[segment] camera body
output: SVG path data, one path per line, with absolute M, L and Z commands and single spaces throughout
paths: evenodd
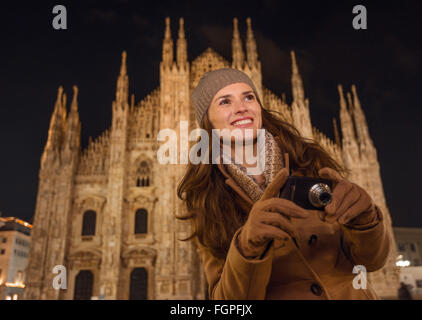
M 304 209 L 313 210 L 324 210 L 324 207 L 332 201 L 332 187 L 333 183 L 332 180 L 300 176 L 289 176 L 285 184 L 281 189 L 279 194 L 279 198 L 283 198 L 293 202 Z

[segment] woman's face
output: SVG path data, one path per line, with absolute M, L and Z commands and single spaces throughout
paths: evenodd
M 247 83 L 235 83 L 226 86 L 217 92 L 212 101 L 208 110 L 208 117 L 212 125 L 213 129 L 229 129 L 230 133 L 235 129 L 241 129 L 242 137 L 245 138 L 245 129 L 253 129 L 253 138 L 255 139 L 257 135 L 257 129 L 261 129 L 262 127 L 261 107 L 253 90 Z

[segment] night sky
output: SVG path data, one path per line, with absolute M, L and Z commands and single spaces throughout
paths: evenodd
M 422 85 L 421 2 L 411 1 L 336 1 L 258 1 L 258 2 L 176 1 L 169 3 L 154 1 L 143 4 L 138 1 L 116 1 L 112 4 L 106 4 L 102 1 L 34 1 L 0 5 L 1 60 L 0 93 L 0 209 L 4 216 L 15 216 L 31 222 L 35 207 L 40 159 L 45 144 L 58 86 L 62 85 L 67 95 L 69 108 L 73 84 L 79 86 L 79 109 L 82 126 L 82 148 L 86 147 L 89 136 L 94 138 L 111 125 L 111 105 L 114 98 L 122 51 L 127 50 L 130 93 L 135 93 L 136 103 L 159 85 L 159 68 L 166 15 L 171 18 L 172 37 L 176 42 L 179 16 L 184 18 L 189 58 L 190 62 L 210 46 L 231 62 L 232 19 L 238 17 L 242 40 L 246 40 L 246 18 L 251 17 L 263 74 L 263 84 L 280 96 L 284 92 L 291 103 L 291 72 L 290 49 L 295 51 L 306 94 L 309 99 L 312 124 L 333 139 L 332 117 L 339 117 L 338 82 L 348 91 L 354 83 L 366 115 L 370 133 L 377 149 L 387 203 L 391 213 L 394 227 L 422 227 L 421 182 Z M 358 4 L 367 6 L 368 30 L 354 30 L 352 7 Z M 54 30 L 52 8 L 58 4 L 65 5 L 68 16 L 68 30 Z

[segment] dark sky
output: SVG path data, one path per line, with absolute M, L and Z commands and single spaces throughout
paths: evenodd
M 277 1 L 267 0 L 258 2 L 176 1 L 168 3 L 157 1 L 117 1 L 113 2 L 95 1 L 34 1 L 0 5 L 1 60 L 0 93 L 0 210 L 6 216 L 15 216 L 31 221 L 35 207 L 40 159 L 46 141 L 49 123 L 59 84 L 63 85 L 66 93 L 71 97 L 73 84 L 79 85 L 79 107 L 82 126 L 82 146 L 86 147 L 89 136 L 96 137 L 111 124 L 111 104 L 115 94 L 116 79 L 119 71 L 122 50 L 127 50 L 130 90 L 138 101 L 159 85 L 159 72 L 165 16 L 171 17 L 173 41 L 177 39 L 178 19 L 184 17 L 189 57 L 191 61 L 210 46 L 231 62 L 232 18 L 239 18 L 241 37 L 245 39 L 246 17 L 251 16 L 262 68 L 264 85 L 279 95 L 285 92 L 290 104 L 291 98 L 289 51 L 295 50 L 307 97 L 310 101 L 312 123 L 328 136 L 333 137 L 332 118 L 339 116 L 337 84 L 341 83 L 348 90 L 355 83 L 368 121 L 370 133 L 377 148 L 387 203 L 390 209 L 394 226 L 407 227 L 422 227 L 422 215 L 420 199 L 422 176 L 421 172 L 422 92 L 421 2 L 411 1 Z M 354 30 L 352 7 L 358 4 L 365 5 L 368 13 L 368 30 Z M 57 4 L 65 5 L 68 15 L 68 30 L 53 30 L 53 8 Z

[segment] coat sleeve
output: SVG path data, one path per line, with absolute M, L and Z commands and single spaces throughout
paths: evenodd
M 365 225 L 359 226 L 341 225 L 342 235 L 342 247 L 345 254 L 354 265 L 362 265 L 366 268 L 367 272 L 373 272 L 383 267 L 387 260 L 390 250 L 390 236 L 386 228 L 382 212 L 376 205 L 375 208 L 378 217 L 374 221 Z
M 228 253 L 225 260 L 219 259 L 212 255 L 208 249 L 197 242 L 198 252 L 202 262 L 208 284 L 208 289 L 210 300 L 258 300 L 265 299 L 266 289 L 271 275 L 273 251 L 273 244 L 261 259 L 254 260 L 243 258 L 236 245 L 236 240 L 241 228 L 236 231 L 233 237 Z

